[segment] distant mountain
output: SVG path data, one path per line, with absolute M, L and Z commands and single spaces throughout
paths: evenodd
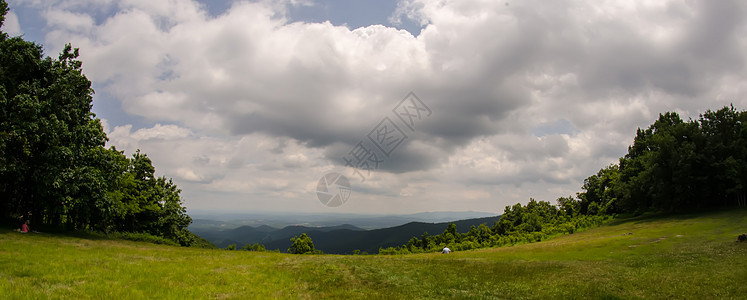
M 463 220 L 480 218 L 491 217 L 496 215 L 495 213 L 481 212 L 470 211 L 462 212 L 436 211 L 438 212 L 423 212 L 405 215 L 404 216 L 410 217 L 414 219 L 417 219 L 422 222 L 430 222 L 432 223 L 447 222 L 455 220 Z
M 423 222 L 411 222 L 406 224 L 393 227 L 370 230 L 365 230 L 349 224 L 325 227 L 287 226 L 281 229 L 275 229 L 269 226 L 262 226 L 256 227 L 246 226 L 225 230 L 212 230 L 190 229 L 197 234 L 210 241 L 219 247 L 224 248 L 232 243 L 240 247 L 246 244 L 261 243 L 268 249 L 278 249 L 284 253 L 291 245 L 290 238 L 306 232 L 312 239 L 316 248 L 328 253 L 343 254 L 352 253 L 355 249 L 371 253 L 377 253 L 380 247 L 399 246 L 405 244 L 413 237 L 420 237 L 425 231 L 432 235 L 441 234 L 447 227 L 450 222 L 429 223 Z M 478 226 L 485 223 L 490 227 L 499 219 L 499 215 L 490 217 L 476 218 L 454 221 L 458 231 L 463 233 L 469 231 L 471 226 Z
M 294 236 L 297 236 L 303 233 L 316 232 L 324 233 L 334 231 L 343 230 L 347 230 L 353 232 L 357 232 L 364 231 L 363 229 L 347 224 L 335 226 L 325 227 L 318 227 L 318 228 L 302 226 L 288 226 L 281 229 L 273 232 L 269 232 L 268 235 L 270 241 L 289 239 Z
M 254 229 L 261 232 L 269 232 L 276 231 L 277 229 L 266 225 L 262 225 L 257 227 Z
M 329 227 L 341 224 L 350 224 L 357 227 L 370 230 L 397 226 L 412 222 L 436 223 L 494 216 L 497 213 L 468 211 L 464 212 L 424 212 L 411 214 L 391 215 L 363 214 L 333 213 L 279 213 L 275 212 L 255 213 L 246 213 L 211 211 L 190 210 L 189 214 L 193 219 L 193 223 L 189 226 L 189 230 L 224 230 L 247 225 L 257 228 L 263 225 L 275 228 L 282 228 L 287 226 L 296 225 L 311 227 Z

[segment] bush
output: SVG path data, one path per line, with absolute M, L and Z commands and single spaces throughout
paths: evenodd
M 247 244 L 242 247 L 243 250 L 250 251 L 252 251 L 263 252 L 267 250 L 263 244 L 255 243 L 253 245 L 251 244 Z
M 175 241 L 182 246 L 189 247 L 201 248 L 212 249 L 217 249 L 218 247 L 207 240 L 198 235 L 193 233 L 186 229 L 182 229 L 176 233 Z
M 295 236 L 291 238 L 292 246 L 288 249 L 288 253 L 297 254 L 319 254 L 320 251 L 315 251 L 313 241 L 306 233 L 302 233 L 301 236 Z

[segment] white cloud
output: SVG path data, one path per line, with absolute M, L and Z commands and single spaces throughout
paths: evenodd
M 328 23 L 289 22 L 284 16 L 288 5 L 310 5 L 304 1 L 237 2 L 225 13 L 211 18 L 195 1 L 128 1 L 86 5 L 87 1 L 38 2 L 48 21 L 47 44 L 58 50 L 68 41 L 80 48 L 85 72 L 97 87 L 121 101 L 124 111 L 161 125 L 134 130 L 126 124 L 111 128 L 110 143 L 131 152 L 139 148 L 151 156 L 161 172 L 177 179 L 194 206 L 234 206 L 279 210 L 322 210 L 311 191 L 326 168 L 343 166 L 341 158 L 359 141 L 410 91 L 414 91 L 433 111 L 368 181 L 356 184 L 355 199 L 339 209 L 353 211 L 492 210 L 533 197 L 547 201 L 576 192 L 585 177 L 614 161 L 627 150 L 637 127 L 647 127 L 660 112 L 677 111 L 687 117 L 731 103 L 744 108 L 747 36 L 745 3 L 737 1 L 509 1 L 403 0 L 392 18 L 410 18 L 427 25 L 418 36 L 378 24 L 353 30 Z
M 20 26 L 17 15 L 13 11 L 9 11 L 5 16 L 5 19 L 0 29 L 4 32 L 9 34 L 11 36 L 15 36 L 20 35 L 23 33 Z
M 45 13 L 45 18 L 47 21 L 47 25 L 51 27 L 64 28 L 73 32 L 78 32 L 85 33 L 92 29 L 95 24 L 93 19 L 90 15 L 79 13 L 74 13 L 66 11 L 56 10 L 50 10 Z

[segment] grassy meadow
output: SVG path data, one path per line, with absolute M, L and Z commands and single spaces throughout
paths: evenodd
M 747 209 L 687 215 L 623 219 L 579 233 L 562 236 L 538 243 L 462 252 L 386 256 L 298 255 L 275 253 L 182 248 L 129 241 L 119 241 L 47 234 L 23 234 L 5 229 L 0 230 L 0 296 L 10 299 L 47 298 L 358 298 L 540 298 L 603 298 L 607 299 L 654 298 L 726 299 L 747 298 L 747 243 L 735 243 L 738 234 L 747 232 Z

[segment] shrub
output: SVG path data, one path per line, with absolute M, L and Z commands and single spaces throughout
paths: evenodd
M 295 236 L 291 238 L 292 246 L 288 249 L 288 253 L 297 254 L 312 254 L 317 253 L 314 248 L 313 241 L 306 233 L 302 233 L 301 236 Z

